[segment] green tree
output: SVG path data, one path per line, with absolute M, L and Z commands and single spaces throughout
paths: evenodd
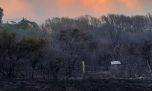
M 0 23 L 2 23 L 2 18 L 4 14 L 3 15 L 3 10 L 0 6 Z
M 24 54 L 27 56 L 23 56 L 29 60 L 31 68 L 32 68 L 32 72 L 31 76 L 34 80 L 35 71 L 37 66 L 41 61 L 45 54 L 44 55 L 45 48 L 47 44 L 47 40 L 44 38 L 29 37 L 27 38 L 23 38 L 19 43 L 20 49 L 22 54 Z
M 17 65 L 18 57 L 16 55 L 17 50 L 16 45 L 16 35 L 14 33 L 10 33 L 7 31 L 2 31 L 0 34 L 0 74 L 2 77 L 11 78 L 15 76 L 15 74 L 14 74 L 16 63 Z

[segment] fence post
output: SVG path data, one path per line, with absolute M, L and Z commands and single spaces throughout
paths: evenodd
M 84 80 L 85 74 L 85 63 L 86 62 L 82 61 L 82 76 Z

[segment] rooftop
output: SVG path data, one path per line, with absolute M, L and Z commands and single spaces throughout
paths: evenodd
M 111 61 L 112 66 L 113 65 L 117 65 L 122 63 L 119 61 Z

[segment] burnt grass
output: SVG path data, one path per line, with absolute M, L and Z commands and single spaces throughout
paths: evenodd
M 46 81 L 28 80 L 0 80 L 0 91 L 152 91 L 152 80 L 144 79 L 110 79 L 101 79 L 99 80 L 85 80 L 79 81 L 81 80 L 62 81 Z

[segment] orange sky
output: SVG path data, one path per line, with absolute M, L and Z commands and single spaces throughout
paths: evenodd
M 112 13 L 127 13 L 125 14 L 130 13 L 138 13 L 142 11 L 144 11 L 144 4 L 142 2 L 138 2 L 141 0 L 57 0 L 57 3 L 56 1 L 58 8 L 58 10 L 62 12 L 66 12 L 67 10 L 69 13 L 71 8 L 73 11 L 73 13 L 76 9 L 75 8 L 77 5 L 78 7 L 76 8 L 81 7 L 80 12 L 82 8 L 83 9 L 84 9 L 92 14 L 96 16 L 96 15 L 98 16 L 103 14 Z
M 148 12 L 151 12 L 152 8 L 152 0 L 0 0 L 0 7 L 2 7 L 5 11 L 5 19 L 10 19 L 22 17 L 26 17 L 34 20 L 37 19 L 43 20 L 49 17 L 56 16 L 66 16 L 73 17 L 82 15 L 86 15 L 86 14 L 90 15 L 99 16 L 104 14 L 113 13 L 126 14 L 130 15 L 135 14 L 144 14 Z
M 16 17 L 21 16 L 27 15 L 25 16 L 31 16 L 32 14 L 32 6 L 28 3 L 30 2 L 27 2 L 23 0 L 24 1 L 20 0 L 0 0 L 0 5 L 5 11 L 5 16 L 15 17 L 18 16 Z

